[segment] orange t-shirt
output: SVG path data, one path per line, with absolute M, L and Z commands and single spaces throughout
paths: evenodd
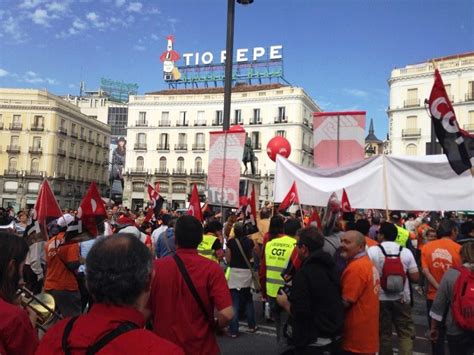
M 67 268 L 65 264 L 73 262 L 78 262 L 80 254 L 79 243 L 75 243 L 63 245 L 64 241 L 64 233 L 59 233 L 59 234 L 50 239 L 45 245 L 45 250 L 47 270 L 44 286 L 44 290 L 60 290 L 77 291 L 79 290 L 76 278 L 72 271 Z
M 379 298 L 380 282 L 378 273 L 368 256 L 364 256 L 350 261 L 343 273 L 341 281 L 343 299 L 353 304 L 347 309 L 344 325 L 343 342 L 343 349 L 347 351 L 359 353 L 374 353 L 379 351 Z
M 378 245 L 379 243 L 376 241 L 366 236 L 365 235 L 365 240 L 367 248 Z
M 427 268 L 436 281 L 439 283 L 447 270 L 452 267 L 457 267 L 462 264 L 460 254 L 461 246 L 449 238 L 442 238 L 429 242 L 423 246 L 421 253 L 421 258 L 422 268 Z M 427 299 L 434 300 L 436 295 L 436 289 L 429 283 Z

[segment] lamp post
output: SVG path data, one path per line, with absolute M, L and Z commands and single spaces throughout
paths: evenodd
M 234 22 L 235 8 L 235 0 L 228 0 L 227 17 L 227 27 L 226 48 L 225 73 L 224 96 L 223 126 L 223 130 L 225 131 L 229 130 L 230 126 L 230 115 L 231 101 L 232 79 L 233 53 Z M 243 5 L 248 5 L 253 3 L 253 0 L 237 0 L 237 2 Z

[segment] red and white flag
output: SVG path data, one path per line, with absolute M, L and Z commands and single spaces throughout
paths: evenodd
M 149 206 L 145 219 L 146 223 L 152 219 L 153 215 L 157 218 L 161 212 L 164 200 L 162 196 L 159 193 L 159 183 L 155 183 L 155 190 L 149 183 L 147 189 L 147 190 L 149 198 L 151 202 L 151 206 Z
M 299 204 L 299 199 L 296 184 L 294 181 L 288 193 L 283 200 L 280 205 L 278 210 L 279 212 L 284 211 L 286 211 L 291 205 L 295 204 Z
M 317 209 L 313 207 L 312 212 L 309 219 L 308 224 L 309 225 L 314 222 L 316 223 L 317 228 L 321 230 L 321 220 L 319 215 Z
M 89 232 L 90 236 L 95 237 L 99 235 L 99 232 L 97 226 L 105 220 L 107 216 L 105 205 L 102 199 L 98 190 L 95 182 L 92 182 L 85 196 L 81 202 L 78 210 L 77 217 L 81 222 L 84 228 Z
M 347 194 L 345 189 L 343 187 L 343 190 L 341 202 L 341 210 L 346 213 L 353 212 L 353 210 L 351 207 Z
M 45 179 L 41 185 L 36 202 L 31 215 L 32 219 L 32 223 L 38 223 L 37 225 L 43 232 L 45 240 L 48 238 L 47 229 L 46 227 L 49 222 L 62 216 L 62 212 L 53 193 L 47 180 Z M 41 231 L 37 230 L 36 232 L 38 233 Z
M 199 196 L 196 183 L 194 184 L 190 200 L 190 204 L 188 210 L 188 215 L 192 215 L 193 216 L 202 222 L 203 222 L 203 217 L 200 202 Z
M 249 234 L 255 233 L 258 231 L 256 223 L 256 206 L 255 189 L 253 184 L 252 186 L 252 190 L 250 198 L 247 199 L 247 204 L 245 208 L 245 211 L 244 224 L 249 224 L 249 225 L 246 230 Z

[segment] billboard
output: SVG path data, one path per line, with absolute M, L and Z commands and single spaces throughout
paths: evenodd
M 332 168 L 347 165 L 364 159 L 365 125 L 366 115 L 366 111 L 354 111 L 352 112 L 320 112 L 314 113 L 313 118 L 314 164 L 319 167 L 326 168 Z

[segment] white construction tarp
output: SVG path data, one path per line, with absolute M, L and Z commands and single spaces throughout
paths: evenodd
M 458 176 L 451 168 L 445 155 L 418 156 L 408 157 L 379 155 L 344 167 L 330 169 L 312 168 L 304 168 L 278 155 L 277 160 L 274 187 L 275 202 L 281 202 L 295 180 L 301 204 L 317 206 L 326 206 L 330 196 L 334 191 L 341 199 L 343 187 L 346 191 L 352 208 L 370 209 L 409 210 L 435 211 L 442 210 L 474 210 L 474 179 L 469 170 Z

